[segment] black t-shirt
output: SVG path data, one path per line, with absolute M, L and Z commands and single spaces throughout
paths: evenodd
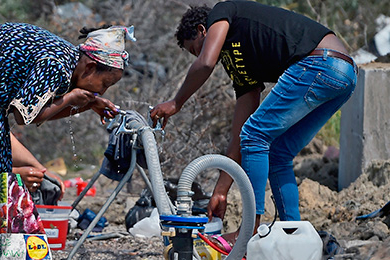
M 207 22 L 207 29 L 216 22 L 222 20 L 227 20 L 230 26 L 225 42 L 220 55 L 221 61 L 226 71 L 233 81 L 233 86 L 235 90 L 237 98 L 255 88 L 259 87 L 264 88 L 263 82 L 276 82 L 279 77 L 290 65 L 306 56 L 315 48 L 325 35 L 333 32 L 320 24 L 302 15 L 281 8 L 264 5 L 251 1 L 227 1 L 216 4 L 209 14 Z

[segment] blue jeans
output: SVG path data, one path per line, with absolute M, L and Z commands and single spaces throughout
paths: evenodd
M 357 79 L 357 67 L 339 58 L 330 57 L 326 55 L 320 56 L 309 56 L 292 65 L 282 74 L 277 83 L 255 112 L 249 117 L 242 128 L 241 135 L 242 166 L 250 178 L 255 193 L 256 203 L 256 214 L 264 214 L 264 201 L 267 179 L 268 177 L 276 203 L 280 220 L 300 220 L 298 188 L 293 170 L 293 159 L 312 139 L 333 114 L 347 101 L 354 91 Z

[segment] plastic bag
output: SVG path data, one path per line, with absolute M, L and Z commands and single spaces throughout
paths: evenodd
M 33 202 L 30 194 L 27 188 L 24 184 L 19 174 L 7 173 L 0 173 L 0 233 L 18 233 L 41 234 L 45 234 L 43 224 L 34 203 Z
M 158 208 L 154 208 L 151 213 L 150 217 L 146 217 L 141 220 L 135 224 L 132 228 L 129 229 L 129 232 L 133 235 L 137 237 L 149 238 L 155 236 L 161 236 L 161 231 L 159 215 L 157 209 Z
M 125 217 L 125 220 L 126 230 L 128 230 L 131 228 L 138 222 L 144 218 L 150 216 L 152 212 L 155 207 L 155 204 L 152 198 L 151 194 L 148 190 L 144 189 L 145 190 L 142 190 L 140 198 L 139 198 L 134 207 L 131 208 L 128 212 Z

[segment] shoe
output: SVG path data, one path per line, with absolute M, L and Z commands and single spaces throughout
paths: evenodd
M 321 238 L 323 242 L 323 256 L 327 258 L 325 259 L 333 259 L 333 258 L 335 255 L 343 253 L 343 249 L 338 242 L 334 236 L 329 233 L 325 231 L 317 231 Z

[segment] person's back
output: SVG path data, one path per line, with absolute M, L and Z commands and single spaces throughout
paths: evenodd
M 56 82 L 56 84 L 51 84 L 48 82 L 47 86 L 52 86 L 51 91 L 56 91 L 57 96 L 64 93 L 68 90 L 72 72 L 75 68 L 79 57 L 79 53 L 76 47 L 70 43 L 48 31 L 33 25 L 21 23 L 6 23 L 0 26 L 0 46 L 1 50 L 0 55 L 0 93 L 7 93 L 7 95 L 1 97 L 3 105 L 7 104 L 15 97 L 26 81 L 30 83 L 28 79 L 41 74 L 50 72 L 53 78 L 38 78 L 41 80 Z M 6 101 L 2 99 L 6 97 Z
M 210 12 L 207 21 L 207 29 L 216 22 L 222 20 L 227 20 L 230 25 L 229 29 L 221 54 L 221 61 L 231 77 L 234 73 L 235 84 L 250 85 L 256 84 L 255 81 L 262 82 L 276 82 L 278 78 L 288 66 L 304 57 L 313 50 L 326 34 L 333 33 L 329 29 L 318 23 L 300 14 L 276 7 L 264 5 L 251 1 L 227 1 L 216 4 Z

